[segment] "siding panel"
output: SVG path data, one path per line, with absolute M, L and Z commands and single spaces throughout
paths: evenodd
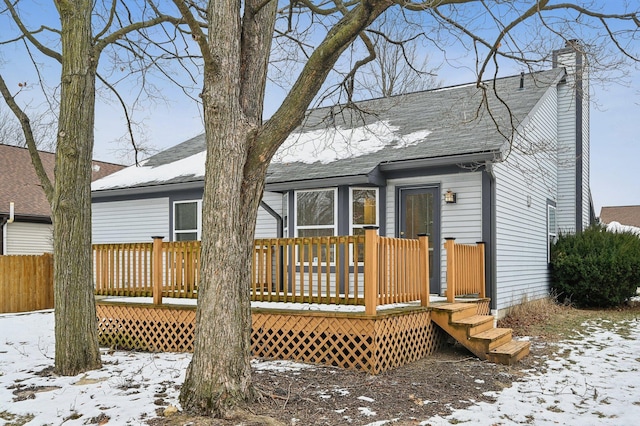
M 169 223 L 169 198 L 164 198 L 96 203 L 92 204 L 92 240 L 93 244 L 114 243 L 151 242 L 151 236 L 157 235 L 164 236 L 167 242 L 171 234 Z
M 543 98 L 531 118 L 525 125 L 516 141 L 510 155 L 506 161 L 495 166 L 494 171 L 496 178 L 496 277 L 497 283 L 496 306 L 500 310 L 521 302 L 525 299 L 532 300 L 546 296 L 549 288 L 549 275 L 547 261 L 548 242 L 546 217 L 547 200 L 555 201 L 557 194 L 557 138 L 558 132 L 556 114 L 558 102 L 555 88 L 551 88 Z
M 255 239 L 270 238 L 277 238 L 277 227 L 278 225 L 276 219 L 263 208 L 259 206 L 255 232 Z M 282 216 L 282 194 L 278 193 L 265 191 L 262 200 L 264 202 L 275 211 Z
M 39 255 L 48 252 L 53 252 L 53 225 L 47 224 L 20 222 L 14 222 L 6 225 L 6 250 L 5 255 Z

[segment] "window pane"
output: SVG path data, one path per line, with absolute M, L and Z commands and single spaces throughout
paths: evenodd
M 175 203 L 175 230 L 193 230 L 197 229 L 197 203 L 193 202 L 194 203 Z
M 549 205 L 548 210 L 548 227 L 549 225 L 548 233 L 554 235 L 556 234 L 556 211 L 555 207 Z
M 305 262 L 310 262 L 317 263 L 318 261 L 323 262 L 334 262 L 334 256 L 335 246 L 331 245 L 327 247 L 326 245 L 321 245 L 319 251 L 317 245 L 311 245 L 311 252 L 309 252 L 309 246 L 306 245 L 302 246 L 302 250 L 299 254 L 301 260 Z M 302 229 L 298 231 L 299 237 L 322 237 L 333 236 L 333 229 Z M 328 254 L 329 259 L 326 258 Z
M 357 189 L 352 191 L 352 208 L 353 214 L 352 223 L 355 225 L 376 225 L 376 189 Z
M 327 225 L 334 225 L 334 190 L 327 190 L 325 191 L 320 191 L 298 192 L 297 195 L 296 219 L 299 226 Z
M 186 232 L 184 233 L 179 233 L 175 234 L 175 240 L 178 241 L 193 241 L 197 240 L 197 233 L 195 232 Z

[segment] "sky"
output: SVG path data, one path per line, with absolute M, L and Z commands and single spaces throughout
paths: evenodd
M 50 311 L 0 315 L 0 426 L 13 422 L 34 426 L 45 424 L 70 426 L 92 424 L 137 425 L 157 416 L 156 409 L 180 409 L 179 392 L 191 354 L 179 353 L 152 353 L 103 350 L 101 369 L 69 377 L 46 374 L 53 367 L 54 347 L 54 313 Z M 533 418 L 536 425 L 608 425 L 615 426 L 636 424 L 640 413 L 640 388 L 637 381 L 640 346 L 640 319 L 616 322 L 598 321 L 586 322 L 584 332 L 553 345 L 551 355 L 539 359 L 518 381 L 498 392 L 488 392 L 495 400 L 493 404 L 471 401 L 467 409 L 453 410 L 450 414 L 421 419 L 416 424 L 438 426 L 464 423 L 480 426 L 515 424 L 530 424 Z M 381 418 L 376 412 L 376 407 L 386 402 L 367 397 L 366 387 L 335 389 L 329 394 L 323 389 L 309 398 L 338 398 L 358 391 L 358 406 L 344 406 L 345 423 L 364 424 L 371 426 L 394 425 L 394 419 Z M 284 361 L 267 361 L 253 360 L 254 371 L 273 371 L 313 369 L 319 374 L 335 374 L 335 369 Z M 481 390 L 485 382 L 476 379 L 477 388 Z M 418 384 L 414 394 L 425 394 Z M 428 404 L 434 401 L 426 400 L 422 404 Z
M 640 205 L 640 134 L 640 68 L 619 68 L 630 73 L 624 82 L 614 70 L 607 82 L 592 82 L 591 133 L 591 174 L 590 179 L 593 199 L 597 215 L 602 206 L 619 205 Z M 150 99 L 135 111 L 136 129 L 138 133 L 138 142 L 157 151 L 177 144 L 203 132 L 202 114 L 195 102 L 184 96 L 180 90 L 165 83 L 158 83 L 156 97 Z M 99 160 L 127 164 L 131 164 L 132 159 L 130 146 L 121 139 L 126 132 L 122 111 L 112 97 L 100 97 L 96 109 L 95 144 L 94 157 Z M 430 57 L 429 68 L 438 68 L 436 79 L 444 86 L 468 83 L 476 79 L 474 58 L 458 45 L 450 45 L 445 53 L 428 44 L 419 47 L 417 54 Z M 21 48 L 2 46 L 0 50 L 0 72 L 14 89 L 20 81 L 30 83 L 19 98 L 27 107 L 42 108 L 43 100 L 37 98 L 36 85 L 40 76 L 36 73 Z M 27 2 L 23 1 L 25 17 L 43 17 L 45 25 L 56 26 L 54 11 L 44 12 L 52 4 L 35 1 Z M 265 118 L 273 113 L 282 99 L 282 91 L 271 85 L 267 92 L 265 104 Z M 516 74 L 520 72 L 519 66 L 503 64 L 501 75 Z M 43 69 L 43 75 L 56 77 L 57 69 L 55 65 L 48 64 Z M 563 48 L 564 42 L 558 39 L 554 48 Z M 3 22 L 0 16 L 0 28 L 7 28 Z M 6 38 L 1 30 L 0 39 Z M 445 55 L 449 62 L 443 63 Z

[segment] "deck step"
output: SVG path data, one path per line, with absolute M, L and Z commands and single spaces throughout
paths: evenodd
M 494 349 L 488 352 L 487 359 L 492 362 L 508 365 L 511 365 L 517 362 L 529 354 L 530 350 L 530 342 L 526 341 L 517 341 L 513 340 Z
M 456 326 L 461 326 L 467 328 L 467 336 L 468 338 L 484 331 L 490 330 L 493 326 L 494 317 L 489 315 L 473 315 L 465 318 L 450 321 L 451 325 Z
M 490 315 L 478 315 L 476 303 L 442 303 L 431 305 L 431 317 L 434 322 L 464 346 L 481 359 L 503 364 L 511 365 L 529 354 L 530 347 L 529 342 L 512 341 L 512 330 L 505 328 L 494 328 L 494 317 Z
M 488 330 L 478 333 L 474 335 L 470 336 L 470 340 L 480 342 L 484 344 L 487 352 L 512 341 L 512 330 L 508 328 L 493 328 Z
M 450 320 L 456 320 L 470 316 L 476 314 L 477 308 L 475 304 L 471 303 L 447 303 L 439 305 L 433 307 L 433 310 L 448 313 Z

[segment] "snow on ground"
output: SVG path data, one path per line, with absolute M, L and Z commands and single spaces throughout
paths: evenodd
M 190 360 L 190 354 L 154 354 L 119 351 L 102 353 L 103 368 L 73 377 L 58 377 L 50 373 L 54 355 L 53 314 L 50 310 L 32 313 L 0 315 L 0 425 L 6 425 L 18 419 L 31 419 L 28 425 L 84 425 L 89 420 L 109 417 L 108 424 L 127 425 L 142 425 L 145 419 L 156 415 L 156 407 L 179 406 L 177 387 L 183 382 L 185 370 Z M 456 410 L 449 416 L 424 419 L 422 425 L 444 425 L 465 423 L 474 425 L 549 424 L 578 425 L 635 425 L 640 415 L 640 354 L 640 319 L 617 323 L 602 321 L 589 323 L 583 334 L 558 344 L 554 355 L 546 361 L 546 370 L 530 370 L 522 380 L 494 395 L 497 401 L 493 404 L 480 403 L 463 410 Z M 363 397 L 358 400 L 362 406 L 350 408 L 370 417 L 370 426 L 393 424 L 395 419 L 380 419 L 374 410 L 366 406 L 369 401 Z M 254 368 L 275 370 L 313 368 L 307 365 L 283 361 L 256 362 Z

